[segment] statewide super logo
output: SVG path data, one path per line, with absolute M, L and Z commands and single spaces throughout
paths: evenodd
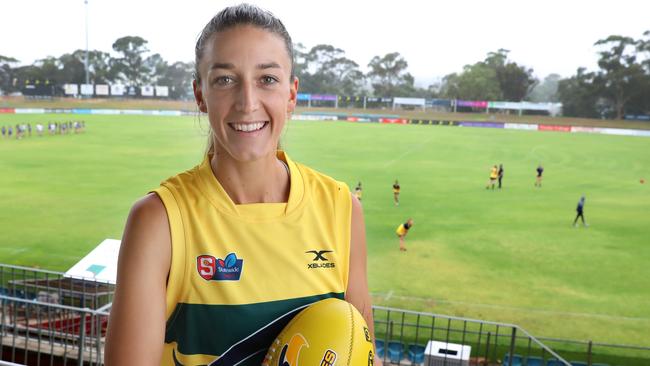
M 238 259 L 235 253 L 229 253 L 224 259 L 216 258 L 210 255 L 202 255 L 197 257 L 197 269 L 200 276 L 206 280 L 223 281 L 239 281 L 243 267 L 243 259 Z

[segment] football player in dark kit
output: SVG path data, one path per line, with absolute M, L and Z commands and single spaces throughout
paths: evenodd
M 584 216 L 585 195 L 582 195 L 577 205 L 576 210 L 577 214 L 574 220 L 573 226 L 577 228 L 577 222 L 579 217 L 581 219 L 584 227 L 588 227 L 588 224 L 586 224 Z
M 537 174 L 536 179 L 535 186 L 541 188 L 542 182 L 542 176 L 544 169 L 540 162 L 536 170 Z
M 504 171 L 503 164 L 500 164 L 498 170 L 498 188 L 501 189 L 502 187 L 502 180 L 504 175 Z

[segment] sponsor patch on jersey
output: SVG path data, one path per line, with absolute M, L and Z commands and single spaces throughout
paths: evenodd
M 243 259 L 238 259 L 235 253 L 230 253 L 223 259 L 208 255 L 202 255 L 197 257 L 197 271 L 202 278 L 208 281 L 239 281 L 243 268 Z
M 334 252 L 331 250 L 311 250 L 304 253 L 313 255 L 312 263 L 308 263 L 307 266 L 308 269 L 334 268 L 335 268 L 335 263 L 330 262 L 328 257 L 325 256 L 326 254 Z

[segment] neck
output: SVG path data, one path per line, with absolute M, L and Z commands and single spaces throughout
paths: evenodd
M 228 154 L 216 152 L 211 158 L 211 166 L 213 173 L 232 201 L 236 204 L 265 203 L 288 202 L 290 186 L 290 177 L 283 163 L 273 154 L 251 162 L 240 162 L 233 159 Z

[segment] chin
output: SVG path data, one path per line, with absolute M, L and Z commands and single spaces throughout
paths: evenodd
M 277 150 L 273 149 L 250 149 L 250 147 L 245 149 L 234 149 L 230 150 L 230 154 L 234 160 L 239 162 L 244 163 L 254 162 L 268 157 L 269 156 L 275 156 Z

